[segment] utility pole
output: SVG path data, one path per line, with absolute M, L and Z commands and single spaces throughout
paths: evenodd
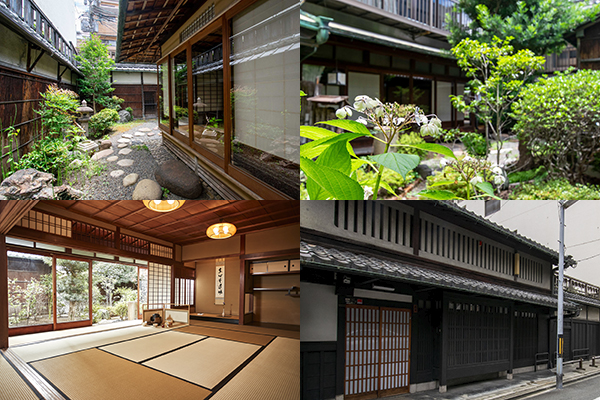
M 558 389 L 563 389 L 563 360 L 564 348 L 563 325 L 563 293 L 564 271 L 564 221 L 565 209 L 574 204 L 577 200 L 566 201 L 562 200 L 558 202 L 559 204 L 559 263 L 558 290 L 557 333 L 557 354 L 556 387 Z

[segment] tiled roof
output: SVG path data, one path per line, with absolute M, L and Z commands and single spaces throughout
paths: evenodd
M 578 303 L 597 307 L 600 307 L 600 300 L 585 296 L 575 293 L 565 291 L 564 294 L 564 298 Z
M 115 63 L 113 67 L 114 71 L 125 72 L 152 72 L 157 73 L 157 68 L 156 64 L 146 64 L 124 63 Z
M 302 240 L 300 247 L 301 263 L 351 272 L 364 273 L 374 276 L 379 276 L 383 278 L 461 291 L 497 297 L 550 307 L 557 307 L 557 299 L 553 296 L 491 283 L 460 276 L 445 272 L 436 271 L 402 262 L 332 248 L 310 243 Z M 565 309 L 577 309 L 577 304 L 570 301 L 565 301 Z

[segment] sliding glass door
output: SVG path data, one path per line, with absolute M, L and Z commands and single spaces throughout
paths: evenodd
M 55 328 L 61 329 L 79 326 L 91 325 L 91 300 L 90 296 L 91 288 L 91 266 L 89 261 L 58 257 L 55 257 L 55 308 L 56 312 L 55 319 Z

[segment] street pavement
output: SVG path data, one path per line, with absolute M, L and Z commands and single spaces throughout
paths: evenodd
M 596 375 L 591 377 L 575 382 L 563 386 L 563 390 L 552 389 L 538 394 L 525 397 L 526 399 L 547 400 L 568 400 L 572 399 L 583 400 L 596 400 L 600 399 L 600 375 Z

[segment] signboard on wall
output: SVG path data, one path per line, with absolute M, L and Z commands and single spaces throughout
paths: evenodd
M 215 286 L 215 305 L 223 305 L 225 302 L 225 259 L 221 258 L 216 260 Z

